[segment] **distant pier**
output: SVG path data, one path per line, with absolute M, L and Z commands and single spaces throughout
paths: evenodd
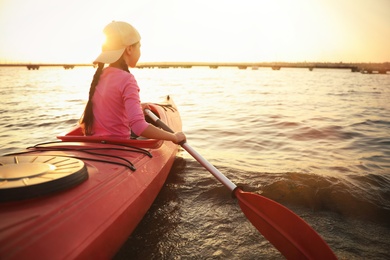
M 38 70 L 40 66 L 38 65 L 28 65 L 26 66 L 28 70 Z
M 280 70 L 283 68 L 303 68 L 312 71 L 316 69 L 347 69 L 352 71 L 350 72 L 360 72 L 366 74 L 387 74 L 390 70 L 390 62 L 380 63 L 350 63 L 310 62 L 298 62 L 294 63 L 288 62 L 250 62 L 252 63 L 244 62 L 228 62 L 224 63 L 210 62 L 141 62 L 137 64 L 137 68 L 142 69 L 148 69 L 157 68 L 161 69 L 178 68 L 184 68 L 189 69 L 193 67 L 208 67 L 212 69 L 217 69 L 221 67 L 235 67 L 241 70 L 245 70 L 249 68 L 256 70 L 260 68 L 270 68 L 276 71 Z M 10 63 L 8 64 L 0 64 L 0 67 L 25 67 L 29 70 L 37 70 L 41 67 L 62 67 L 65 69 L 72 69 L 78 66 L 95 66 L 91 64 L 36 64 Z
M 27 69 L 30 70 L 38 70 L 42 65 L 26 65 Z M 61 66 L 65 69 L 72 69 L 77 65 L 63 65 Z M 50 66 L 48 65 L 43 65 L 45 66 Z M 60 66 L 59 64 L 58 66 Z
M 16 63 L 10 63 L 6 64 L 0 64 L 0 67 L 25 67 L 29 70 L 39 70 L 40 67 L 62 67 L 67 70 L 70 69 L 72 69 L 77 66 L 86 66 L 93 67 L 93 64 L 40 64 L 42 63 L 37 64 L 33 64 L 29 63 L 30 64 Z
M 310 62 L 299 62 L 295 63 L 283 62 L 277 62 L 241 63 L 237 63 L 229 62 L 231 63 L 203 62 L 142 62 L 137 64 L 137 68 L 143 69 L 146 68 L 181 68 L 204 67 L 208 67 L 211 69 L 217 69 L 221 67 L 235 67 L 241 70 L 245 70 L 249 68 L 253 70 L 257 70 L 260 68 L 270 68 L 277 71 L 283 68 L 303 68 L 312 71 L 316 69 L 346 69 L 352 72 L 360 72 L 366 74 L 387 74 L 390 70 L 390 62 L 382 63 L 334 63 L 320 62 L 316 63 Z

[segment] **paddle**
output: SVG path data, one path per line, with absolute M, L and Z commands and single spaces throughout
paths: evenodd
M 326 243 L 304 220 L 287 208 L 269 199 L 258 194 L 243 191 L 239 188 L 198 153 L 185 141 L 181 146 L 232 192 L 237 199 L 242 210 L 248 219 L 266 239 L 272 243 L 287 259 L 338 259 Z M 160 127 L 165 130 L 172 133 L 174 132 L 149 109 L 145 109 L 146 114 Z

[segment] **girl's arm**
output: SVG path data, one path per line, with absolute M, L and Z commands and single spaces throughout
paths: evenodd
M 153 125 L 149 124 L 149 126 L 142 132 L 141 136 L 151 139 L 158 139 L 171 141 L 177 144 L 181 142 L 186 140 L 186 136 L 181 132 L 172 133 L 168 132 L 156 127 Z

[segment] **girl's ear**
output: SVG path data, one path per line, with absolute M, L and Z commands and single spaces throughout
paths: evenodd
M 126 49 L 126 53 L 129 55 L 131 55 L 133 48 L 131 45 L 129 46 L 127 46 Z

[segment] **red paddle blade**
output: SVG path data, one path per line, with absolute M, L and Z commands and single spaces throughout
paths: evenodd
M 337 259 L 334 253 L 322 238 L 303 220 L 289 209 L 265 197 L 253 193 L 245 192 L 237 188 L 234 192 L 236 197 L 243 212 L 250 221 L 267 240 L 271 242 L 287 259 Z

